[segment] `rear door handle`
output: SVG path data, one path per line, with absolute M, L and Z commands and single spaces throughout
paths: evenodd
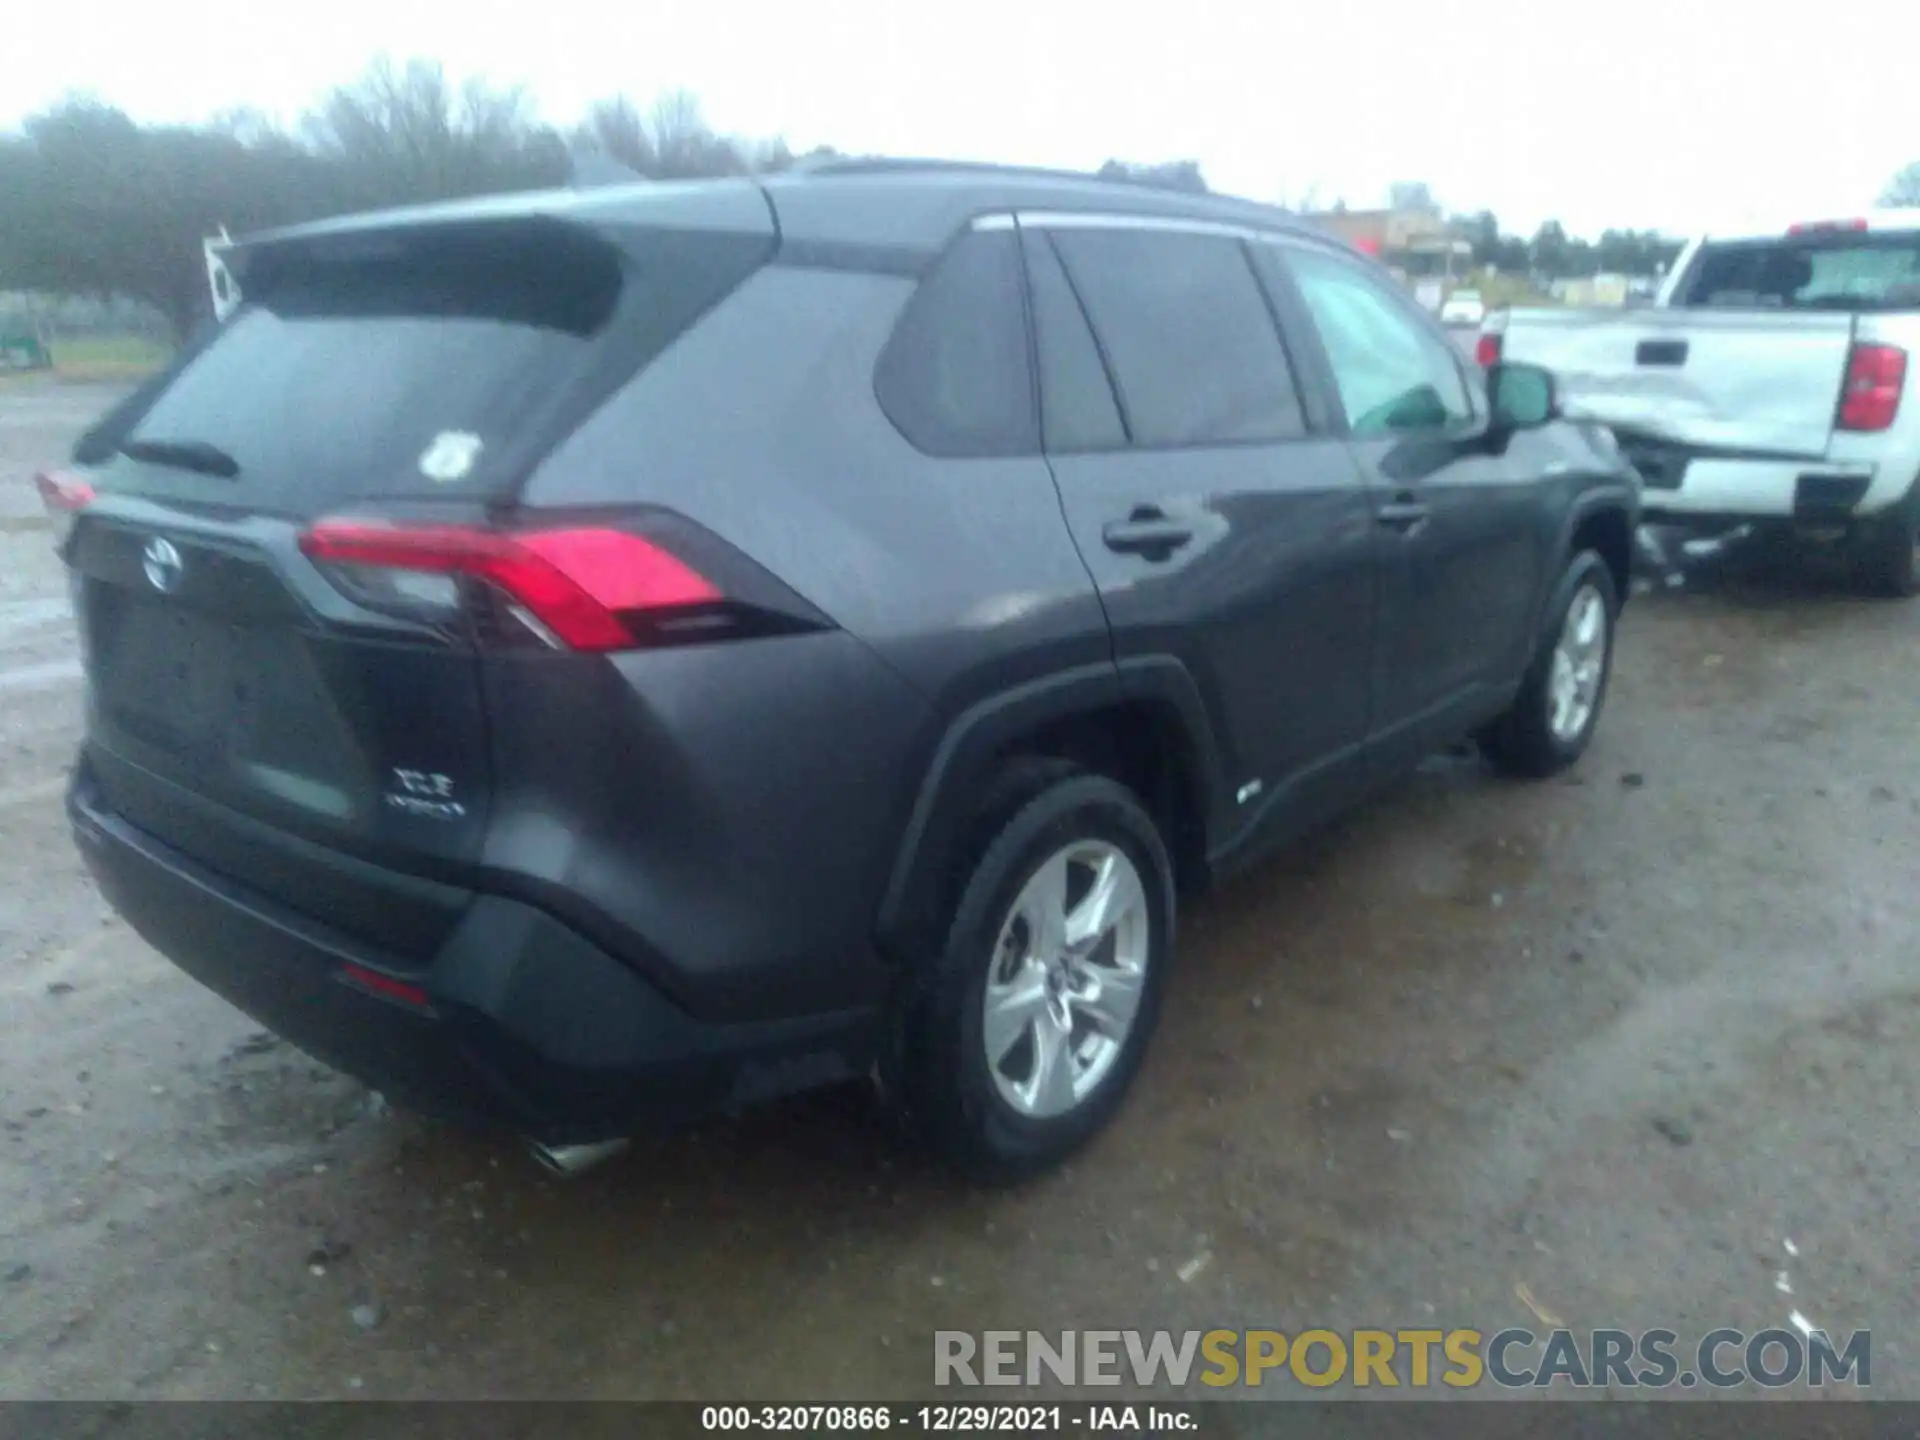
M 1407 498 L 1398 498 L 1393 501 L 1381 504 L 1376 511 L 1376 519 L 1379 524 L 1402 533 L 1412 533 L 1430 517 L 1430 507 L 1423 503 Z
M 1139 506 L 1134 509 L 1126 520 L 1110 522 L 1103 528 L 1102 537 L 1108 548 L 1118 553 L 1136 553 L 1150 559 L 1165 559 L 1192 539 L 1193 529 L 1185 523 L 1171 519 L 1155 506 Z

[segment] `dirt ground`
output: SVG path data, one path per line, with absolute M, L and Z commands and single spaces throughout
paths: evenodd
M 1651 587 L 1628 607 L 1614 686 L 1595 747 L 1572 776 L 1537 787 L 1501 782 L 1465 757 L 1443 757 L 1379 804 L 1212 898 L 1189 917 L 1160 1036 L 1120 1123 L 1065 1172 L 1012 1194 L 965 1193 L 935 1175 L 858 1094 L 834 1093 L 699 1129 L 569 1183 L 546 1179 L 509 1140 L 466 1137 L 401 1115 L 272 1039 L 154 955 L 109 914 L 81 870 L 62 817 L 59 791 L 76 742 L 80 692 L 62 580 L 22 483 L 110 393 L 20 385 L 0 390 L 0 1356 L 0 1397 L 912 1397 L 930 1387 L 933 1329 L 1531 1325 L 1765 1329 L 1798 1314 L 1838 1335 L 1870 1326 L 1877 1393 L 1918 1397 L 1920 966 L 1915 959 L 1920 606 L 1853 599 L 1815 577 L 1752 576 L 1723 558 Z

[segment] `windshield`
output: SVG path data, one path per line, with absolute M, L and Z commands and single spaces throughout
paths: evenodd
M 1673 304 L 1682 307 L 1885 311 L 1920 308 L 1920 231 L 1793 236 L 1776 240 L 1704 244 Z

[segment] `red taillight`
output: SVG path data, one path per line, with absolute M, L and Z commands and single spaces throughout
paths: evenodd
M 97 497 L 92 485 L 71 472 L 59 471 L 45 471 L 35 475 L 35 484 L 43 504 L 49 513 L 57 515 L 70 515 L 86 507 Z
M 333 520 L 318 522 L 300 539 L 302 552 L 318 562 L 419 573 L 473 576 L 504 592 L 564 644 L 578 650 L 616 650 L 636 644 L 635 634 L 624 616 L 705 604 L 722 599 L 720 590 L 670 553 L 639 536 L 608 529 L 559 529 L 512 534 L 468 527 Z
M 52 522 L 55 549 L 63 549 L 71 535 L 80 513 L 97 498 L 93 485 L 72 472 L 53 470 L 35 474 L 35 485 L 43 505 Z
M 1866 218 L 1854 218 L 1845 220 L 1833 220 L 1797 223 L 1789 226 L 1787 232 L 1789 236 L 1818 233 L 1865 231 L 1870 227 Z
M 352 985 L 384 998 L 424 1011 L 432 1008 L 430 998 L 424 988 L 357 964 L 347 962 L 340 971 L 341 978 Z
M 1503 348 L 1503 335 L 1497 332 L 1487 332 L 1479 335 L 1476 344 L 1475 357 L 1476 363 L 1482 367 L 1490 367 L 1501 361 Z
M 1850 431 L 1883 431 L 1891 427 L 1899 410 L 1907 368 L 1907 353 L 1896 346 L 1856 342 L 1850 351 L 1839 411 L 1838 428 Z

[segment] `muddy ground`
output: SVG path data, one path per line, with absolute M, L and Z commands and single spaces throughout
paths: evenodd
M 1446 757 L 1364 813 L 1220 893 L 1190 916 L 1160 1036 L 1121 1123 L 1064 1173 L 1013 1194 L 965 1193 L 935 1175 L 858 1094 L 828 1094 L 687 1134 L 569 1184 L 545 1179 L 510 1141 L 466 1136 L 402 1116 L 267 1036 L 159 959 L 111 916 L 83 874 L 63 822 L 58 791 L 75 746 L 80 692 L 62 581 L 22 483 L 109 395 L 14 383 L 0 399 L 0 1396 L 907 1397 L 927 1391 L 934 1328 L 1541 1325 L 1764 1329 L 1798 1314 L 1837 1333 L 1871 1326 L 1876 1391 L 1918 1396 L 1920 969 L 1915 960 L 1920 606 L 1854 600 L 1816 577 L 1775 577 L 1720 559 L 1639 596 L 1627 612 L 1615 685 L 1595 748 L 1571 777 L 1536 787 L 1498 781 L 1466 757 Z

